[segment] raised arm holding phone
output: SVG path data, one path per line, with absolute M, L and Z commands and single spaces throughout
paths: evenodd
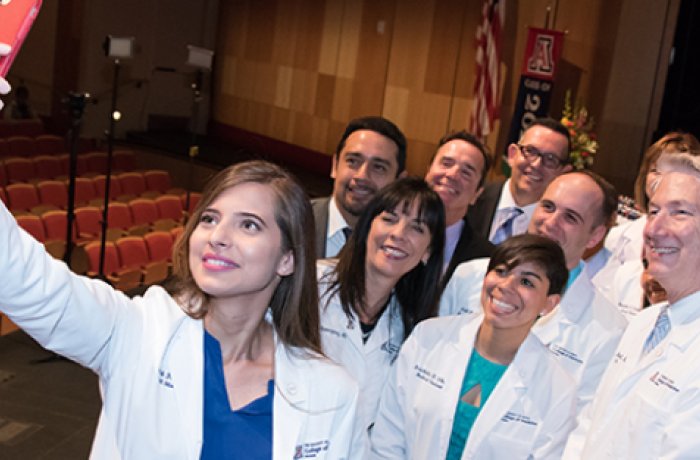
M 8 94 L 11 88 L 9 84 L 6 79 L 0 76 L 0 94 Z M 0 56 L 4 56 L 10 53 L 11 49 L 9 45 L 0 42 Z M 0 108 L 1 110 L 4 104 L 1 99 L 0 102 Z

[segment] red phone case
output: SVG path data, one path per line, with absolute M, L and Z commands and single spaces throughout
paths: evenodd
M 30 29 L 39 11 L 43 0 L 2 0 L 0 3 L 0 42 L 11 45 L 12 49 L 9 55 L 0 57 L 0 76 L 5 77 L 14 59 L 18 53 L 24 40 Z

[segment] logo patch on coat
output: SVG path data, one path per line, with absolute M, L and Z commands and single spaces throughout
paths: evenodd
M 168 388 L 174 388 L 174 386 L 171 373 L 162 369 L 158 369 L 158 383 Z
M 295 452 L 294 459 L 311 458 L 317 458 L 321 452 L 325 452 L 329 449 L 330 441 L 328 440 L 324 440 L 315 442 L 300 444 L 295 447 Z

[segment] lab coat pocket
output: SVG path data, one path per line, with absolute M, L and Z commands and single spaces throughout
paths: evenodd
M 629 426 L 620 433 L 629 433 L 628 446 L 629 455 L 625 458 L 644 459 L 653 459 L 660 458 L 665 434 L 664 425 L 668 422 L 670 415 L 670 411 L 660 404 L 660 401 L 650 398 L 649 395 L 642 391 L 636 401 L 636 416 L 627 418 Z
M 531 454 L 532 444 L 532 439 L 522 439 L 511 434 L 507 435 L 492 431 L 486 435 L 483 441 L 482 446 L 475 451 L 473 456 L 464 454 L 463 459 L 473 458 L 476 459 L 500 459 L 527 460 L 533 458 Z

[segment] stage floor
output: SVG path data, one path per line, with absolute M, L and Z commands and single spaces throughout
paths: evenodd
M 247 148 L 241 148 L 216 139 L 210 136 L 198 136 L 196 141 L 199 146 L 199 153 L 194 161 L 200 165 L 216 169 L 220 169 L 231 164 L 253 159 L 265 159 L 279 164 L 287 169 L 295 175 L 311 197 L 328 196 L 332 190 L 332 180 L 329 174 L 319 174 L 300 167 L 277 157 L 266 155 L 262 146 L 258 151 L 253 151 Z M 189 133 L 181 131 L 148 131 L 144 132 L 127 132 L 126 142 L 138 146 L 160 151 L 184 162 L 189 161 L 188 152 L 193 140 Z

